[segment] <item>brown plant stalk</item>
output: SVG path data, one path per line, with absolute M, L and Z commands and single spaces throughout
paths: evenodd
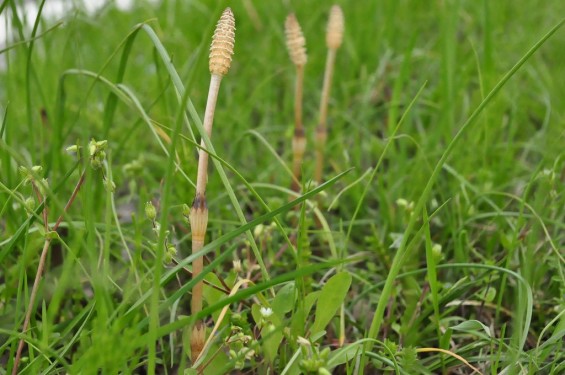
M 295 93 L 294 110 L 294 120 L 295 124 L 294 133 L 292 144 L 293 160 L 293 179 L 291 185 L 292 190 L 298 192 L 300 189 L 300 179 L 303 157 L 306 147 L 306 141 L 302 118 L 303 85 L 304 75 L 304 67 L 307 61 L 307 56 L 305 46 L 305 40 L 301 28 L 295 15 L 292 13 L 286 17 L 285 25 L 286 43 L 290 58 L 296 69 Z
M 32 182 L 32 186 L 34 191 L 37 196 L 39 201 L 43 201 L 44 206 L 43 211 L 43 215 L 44 225 L 46 232 L 46 238 L 42 249 L 36 274 L 24 320 L 22 328 L 22 334 L 25 334 L 29 327 L 31 316 L 35 302 L 45 266 L 48 253 L 53 237 L 47 234 L 49 232 L 57 230 L 61 223 L 64 216 L 74 201 L 85 179 L 85 174 L 83 171 L 74 189 L 72 194 L 64 208 L 63 212 L 58 218 L 54 226 L 50 229 L 48 224 L 47 217 L 48 208 L 47 207 L 45 197 L 42 197 L 40 191 L 35 182 Z M 23 336 L 19 341 L 14 362 L 14 366 L 12 369 L 12 375 L 17 375 L 22 353 L 25 343 Z
M 203 125 L 205 131 L 208 137 L 211 137 L 214 114 L 220 85 L 222 78 L 229 70 L 233 53 L 235 38 L 235 20 L 231 8 L 226 8 L 217 24 L 210 50 L 209 61 L 209 67 L 211 78 Z M 208 153 L 201 149 L 199 154 L 196 189 L 196 193 L 189 216 L 192 233 L 192 252 L 196 253 L 203 248 L 208 220 L 208 212 L 206 200 L 206 192 L 208 157 Z M 199 357 L 205 344 L 205 328 L 202 320 L 197 320 L 192 329 L 191 340 L 191 357 L 194 364 Z M 202 310 L 202 303 L 203 281 L 198 281 L 192 291 L 191 314 L 195 315 Z M 192 277 L 196 278 L 201 274 L 203 267 L 203 258 L 199 257 L 193 261 Z M 201 146 L 205 149 L 205 141 L 201 139 Z
M 328 48 L 323 85 L 319 111 L 320 115 L 318 125 L 316 129 L 316 165 L 314 178 L 319 185 L 322 181 L 324 165 L 324 160 L 325 146 L 327 138 L 327 112 L 331 86 L 337 50 L 342 45 L 344 26 L 344 20 L 341 8 L 337 5 L 333 5 L 330 12 L 327 28 L 326 39 L 326 44 Z

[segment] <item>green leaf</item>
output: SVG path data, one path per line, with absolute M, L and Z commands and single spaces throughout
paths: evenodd
M 263 348 L 266 356 L 270 363 L 274 363 L 277 357 L 278 350 L 280 345 L 283 338 L 282 329 L 282 325 L 279 323 L 271 325 L 267 325 L 262 331 L 263 341 Z
M 475 320 L 468 320 L 450 328 L 453 330 L 460 331 L 470 333 L 479 333 L 482 329 L 488 337 L 491 337 L 490 331 L 488 327 L 479 321 Z
M 279 285 L 284 283 L 306 275 L 310 275 L 323 269 L 333 267 L 344 262 L 329 261 L 329 262 L 310 265 L 288 273 L 277 276 L 270 280 L 246 288 L 231 296 L 225 298 L 213 305 L 206 307 L 199 313 L 185 318 L 181 318 L 168 324 L 162 325 L 159 332 L 163 336 L 192 324 L 195 320 L 204 318 L 211 314 L 215 311 L 227 305 L 238 302 L 255 295 L 262 291 L 274 286 Z M 142 328 L 147 324 L 143 321 L 138 324 L 138 328 Z M 207 267 L 211 267 L 216 260 L 220 258 L 220 256 L 210 263 Z M 204 249 L 197 253 L 196 256 L 202 253 L 206 247 L 205 245 Z M 202 271 L 206 273 L 206 268 Z M 192 282 L 197 279 L 192 279 Z
M 311 333 L 314 334 L 320 331 L 324 330 L 336 313 L 344 299 L 349 289 L 351 282 L 351 275 L 346 272 L 341 272 L 330 278 L 321 291 L 316 308 L 314 324 L 311 329 Z
M 216 303 L 223 299 L 225 295 L 223 292 L 216 289 L 206 284 L 203 289 L 203 295 L 204 299 L 209 306 Z M 203 278 L 211 284 L 219 286 L 222 285 L 217 275 L 212 272 L 208 274 Z M 217 322 L 222 309 L 215 311 L 212 315 L 214 322 Z M 228 319 L 224 319 L 223 326 L 230 320 Z M 229 318 L 231 312 L 229 309 L 226 318 Z
M 308 294 L 303 300 L 303 306 L 297 309 L 295 313 L 293 314 L 291 324 L 291 329 L 292 335 L 297 336 L 304 336 L 305 332 L 304 332 L 307 319 L 309 315 L 312 308 L 316 302 L 318 298 L 322 291 L 315 291 Z
M 399 355 L 400 359 L 399 363 L 401 367 L 408 373 L 413 374 L 424 374 L 429 373 L 424 366 L 421 365 L 418 359 L 418 355 L 416 349 L 412 347 L 404 347 Z
M 327 364 L 327 366 L 330 370 L 351 360 L 357 356 L 361 353 L 363 349 L 360 345 L 364 342 L 363 341 L 357 342 L 345 346 L 334 351 L 330 355 Z
M 565 335 L 565 330 L 560 330 L 562 331 L 556 332 L 546 341 L 539 347 L 543 349 L 550 346 L 550 349 L 552 345 L 561 341 Z
M 273 311 L 276 313 L 281 320 L 284 316 L 284 315 L 293 309 L 295 303 L 296 295 L 296 290 L 294 282 L 289 282 L 281 288 L 276 295 L 273 301 L 272 306 Z
M 176 274 L 195 259 L 208 253 L 248 230 L 253 228 L 259 224 L 272 219 L 276 215 L 288 211 L 293 207 L 306 200 L 328 187 L 350 171 L 343 172 L 291 202 L 259 217 L 211 242 L 204 246 L 200 251 L 185 258 L 174 267 L 167 271 L 161 278 L 160 285 L 163 286 L 172 280 Z M 187 293 L 199 280 L 197 278 L 191 280 L 179 289 L 164 302 L 161 304 L 161 308 L 165 309 Z M 233 251 L 236 249 L 233 245 L 228 251 L 224 251 L 205 268 L 199 277 L 202 278 L 218 264 Z M 144 304 L 151 294 L 150 290 L 141 296 L 125 314 L 130 314 Z M 249 293 L 254 287 L 246 289 L 243 294 Z M 304 271 L 295 271 L 299 273 Z
M 477 294 L 480 298 L 487 302 L 491 302 L 495 299 L 497 292 L 495 288 L 491 286 L 492 287 L 488 287 Z
M 261 321 L 261 317 L 260 310 L 261 306 L 255 303 L 251 306 L 251 314 L 255 323 L 257 324 Z
M 325 330 L 321 330 L 323 331 L 318 331 L 310 336 L 310 340 L 313 344 L 314 343 L 325 336 L 326 332 Z
M 450 342 L 452 334 L 452 329 L 448 328 L 442 335 L 440 339 L 440 343 L 439 347 L 443 349 L 448 349 L 450 345 Z
M 314 304 L 317 300 L 321 293 L 321 291 L 316 291 L 308 294 L 304 300 L 304 311 L 306 315 L 308 315 Z
M 275 313 L 269 319 L 273 322 L 264 326 L 261 331 L 262 340 L 262 344 L 265 355 L 269 362 L 273 363 L 277 357 L 278 350 L 283 337 L 282 331 L 283 327 L 281 322 Z M 261 306 L 253 303 L 251 311 L 255 323 L 258 324 L 263 320 L 261 312 L 260 313 Z

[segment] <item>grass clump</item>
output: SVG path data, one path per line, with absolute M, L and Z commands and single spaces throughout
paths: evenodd
M 40 13 L 37 19 L 23 19 L 17 0 L 0 6 L 14 37 L 1 52 L 6 65 L 0 70 L 0 347 L 0 373 L 298 374 L 563 373 L 565 216 L 563 107 L 563 19 L 565 4 L 530 2 L 337 2 L 344 15 L 342 37 L 333 40 L 327 21 L 341 14 L 324 1 L 278 3 L 245 1 L 231 5 L 237 21 L 238 51 L 231 62 L 233 39 L 214 32 L 226 3 L 163 1 L 158 8 L 140 1 L 127 13 L 110 5 L 89 16 L 78 7 L 56 19 Z M 301 125 L 304 146 L 299 163 L 288 124 L 294 118 L 294 129 Z M 299 64 L 288 64 L 287 34 L 297 36 Z M 324 148 L 307 119 L 317 117 L 328 133 Z M 290 12 L 301 21 L 301 34 L 285 32 L 284 21 Z M 297 78 L 306 63 L 304 35 L 308 38 L 308 78 Z M 310 156 L 304 143 L 311 135 L 315 145 Z M 211 141 L 212 121 L 218 125 Z M 192 211 L 182 203 L 193 201 Z M 328 57 L 339 48 L 338 58 Z

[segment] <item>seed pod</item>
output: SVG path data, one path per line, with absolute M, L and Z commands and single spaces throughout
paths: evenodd
M 235 20 L 231 8 L 226 8 L 218 22 L 214 33 L 209 56 L 209 69 L 212 74 L 223 76 L 227 74 L 231 65 L 232 56 L 234 52 L 235 34 Z
M 307 61 L 307 57 L 305 45 L 305 40 L 300 26 L 294 13 L 292 13 L 287 16 L 285 24 L 286 43 L 290 58 L 294 65 L 301 66 L 305 65 Z
M 327 47 L 330 49 L 338 49 L 342 43 L 343 38 L 344 26 L 344 18 L 342 10 L 339 5 L 333 5 L 331 8 L 327 27 L 326 40 Z

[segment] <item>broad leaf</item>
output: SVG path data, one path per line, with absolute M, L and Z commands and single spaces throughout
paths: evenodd
M 324 330 L 336 313 L 340 306 L 343 302 L 349 289 L 351 282 L 351 275 L 346 272 L 341 272 L 329 279 L 322 289 L 317 303 L 314 323 L 311 329 L 311 334 L 314 334 Z
M 488 337 L 491 337 L 490 331 L 488 327 L 479 321 L 475 320 L 469 320 L 464 322 L 463 322 L 455 326 L 451 327 L 452 330 L 465 332 L 470 333 L 479 333 L 482 329 L 485 333 Z

